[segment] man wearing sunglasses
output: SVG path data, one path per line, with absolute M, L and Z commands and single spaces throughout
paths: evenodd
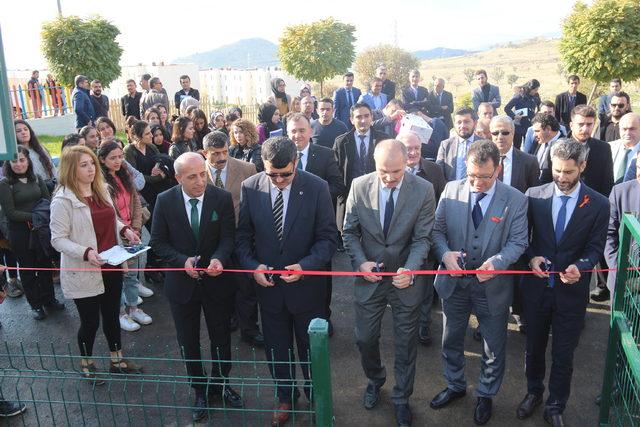
M 239 221 L 236 236 L 236 254 L 243 268 L 260 271 L 253 274 L 260 306 L 266 357 L 270 364 L 271 374 L 277 381 L 277 394 L 279 403 L 272 416 L 272 425 L 282 425 L 288 421 L 292 409 L 301 394 L 295 384 L 295 365 L 291 364 L 295 341 L 304 377 L 309 380 L 308 357 L 309 348 L 308 327 L 312 318 L 325 318 L 326 280 L 323 276 L 302 276 L 299 271 L 326 270 L 336 250 L 338 238 L 334 211 L 328 184 L 316 176 L 298 168 L 298 150 L 293 141 L 285 137 L 271 137 L 262 144 L 261 155 L 266 170 L 249 178 L 242 183 Z M 263 274 L 268 269 L 296 271 L 290 274 Z M 310 389 L 305 385 L 304 392 L 310 400 Z
M 610 142 L 620 139 L 620 120 L 626 113 L 631 111 L 630 104 L 630 96 L 625 92 L 617 92 L 612 95 L 609 107 L 609 113 L 603 116 L 600 116 L 600 139 L 606 142 Z
M 513 292 L 513 275 L 495 275 L 492 270 L 504 270 L 517 261 L 527 247 L 527 200 L 524 194 L 497 180 L 499 171 L 500 151 L 491 141 L 479 141 L 472 144 L 466 156 L 467 178 L 448 183 L 438 204 L 432 236 L 434 252 L 444 270 L 460 270 L 464 264 L 467 270 L 486 270 L 474 275 L 440 274 L 436 277 L 434 285 L 443 302 L 443 334 L 442 347 L 445 379 L 448 386 L 433 398 L 430 405 L 434 409 L 440 409 L 466 394 L 464 341 L 470 314 L 473 310 L 478 320 L 484 342 L 480 377 L 476 389 L 477 400 L 474 416 L 475 424 L 482 425 L 488 423 L 492 413 L 492 398 L 498 393 L 505 372 L 507 323 Z

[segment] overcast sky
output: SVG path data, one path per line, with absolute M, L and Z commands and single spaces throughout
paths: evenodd
M 538 0 L 532 3 L 502 0 L 447 0 L 443 1 L 401 0 L 382 2 L 349 2 L 334 0 L 306 1 L 254 1 L 224 2 L 209 0 L 191 0 L 178 2 L 127 0 L 60 0 L 63 14 L 85 17 L 94 14 L 99 14 L 114 23 L 121 31 L 118 41 L 124 49 L 121 65 L 164 61 L 168 62 L 178 57 L 205 51 L 246 38 L 261 37 L 276 43 L 284 28 L 289 25 L 310 22 L 330 15 L 343 22 L 356 25 L 357 50 L 381 43 L 394 43 L 396 30 L 398 46 L 411 51 L 441 47 L 471 49 L 481 49 L 497 43 L 520 40 L 542 35 L 560 34 L 562 21 L 571 11 L 574 0 Z M 34 0 L 28 1 L 2 0 L 2 13 L 0 17 L 7 66 L 11 69 L 43 68 L 46 63 L 40 51 L 40 30 L 43 22 L 55 19 L 57 12 L 57 0 Z

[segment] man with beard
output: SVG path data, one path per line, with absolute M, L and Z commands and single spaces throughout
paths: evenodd
M 109 109 L 109 101 L 107 96 L 102 94 L 102 85 L 101 81 L 97 80 L 93 80 L 91 83 L 91 100 L 94 108 L 95 114 L 96 119 L 102 117 L 108 117 Z
M 490 104 L 493 109 L 493 115 L 497 114 L 497 109 L 501 104 L 501 98 L 498 85 L 496 86 L 489 84 L 486 71 L 482 69 L 476 71 L 474 76 L 478 84 L 478 88 L 474 89 L 472 95 L 472 100 L 474 108 L 476 111 L 482 102 L 486 102 Z
M 241 182 L 257 173 L 255 164 L 242 161 L 228 156 L 228 149 L 229 137 L 220 131 L 213 131 L 204 136 L 203 143 L 204 152 L 207 162 L 208 183 L 231 193 L 235 216 L 237 224 L 239 213 Z M 246 275 L 242 274 L 233 275 L 236 284 L 235 301 L 235 310 L 232 314 L 231 325 L 240 326 L 242 340 L 258 348 L 264 345 L 264 340 L 258 325 L 258 306 L 256 292 L 252 283 Z M 236 268 L 239 261 L 232 255 L 232 262 Z M 234 320 L 237 316 L 237 324 Z
M 522 419 L 528 418 L 542 401 L 544 388 L 546 349 L 550 330 L 553 330 L 551 355 L 552 361 L 549 383 L 549 395 L 545 404 L 544 419 L 554 426 L 564 426 L 562 415 L 570 393 L 573 359 L 585 318 L 591 275 L 588 271 L 594 268 L 602 256 L 605 244 L 609 215 L 609 204 L 606 198 L 579 180 L 587 165 L 587 145 L 572 140 L 560 139 L 551 148 L 553 183 L 529 189 L 527 193 L 529 200 L 530 244 L 524 255 L 533 274 L 523 275 L 521 283 L 527 327 L 527 340 L 525 358 L 527 393 L 517 410 L 517 418 Z
M 559 124 L 554 115 L 540 112 L 535 115 L 533 119 L 531 128 L 534 136 L 533 144 L 529 147 L 528 153 L 536 156 L 539 168 L 539 177 L 546 173 L 547 175 L 551 166 L 550 153 L 550 149 L 553 143 L 558 139 L 562 137 L 562 131 Z
M 466 178 L 467 173 L 466 164 L 466 159 L 469 148 L 473 142 L 479 139 L 474 133 L 477 121 L 477 117 L 474 111 L 468 108 L 461 108 L 454 113 L 454 126 L 457 136 L 454 136 L 441 142 L 438 152 L 436 163 L 442 167 L 445 178 L 447 182 Z
M 609 107 L 609 114 L 601 118 L 600 129 L 600 139 L 606 142 L 610 142 L 620 139 L 620 125 L 619 127 L 620 120 L 626 113 L 630 111 L 630 98 L 628 94 L 624 92 L 617 92 L 612 95 Z
M 135 80 L 129 79 L 126 83 L 127 90 L 127 94 L 121 98 L 121 109 L 123 117 L 133 116 L 140 121 L 140 100 L 142 96 L 142 93 L 136 90 L 136 85 Z

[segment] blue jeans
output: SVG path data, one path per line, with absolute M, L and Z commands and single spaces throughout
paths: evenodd
M 121 307 L 130 306 L 137 306 L 137 301 L 139 292 L 138 287 L 144 275 L 142 271 L 130 271 L 123 274 L 123 287 L 121 301 Z M 128 268 L 135 269 L 143 268 L 146 264 L 146 252 L 137 257 L 133 258 L 128 261 Z M 141 236 L 141 244 L 146 245 L 150 242 L 150 234 L 143 226 Z

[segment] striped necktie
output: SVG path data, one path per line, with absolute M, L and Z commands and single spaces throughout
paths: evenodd
M 275 227 L 277 236 L 280 241 L 283 237 L 283 197 L 282 190 L 278 189 L 278 193 L 275 202 L 273 206 L 273 214 Z

